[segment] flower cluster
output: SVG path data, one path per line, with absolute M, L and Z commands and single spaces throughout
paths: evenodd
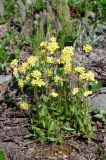
M 95 81 L 94 74 L 92 71 L 86 71 L 86 69 L 84 67 L 78 66 L 74 69 L 75 73 L 76 74 L 77 74 L 79 82 L 83 84 L 83 85 L 85 84 L 89 84 L 87 83 L 91 82 Z M 82 90 L 82 87 L 84 91 L 83 92 L 83 96 L 87 97 L 88 96 L 92 94 L 92 91 L 90 91 L 85 88 L 84 87 L 84 86 L 83 87 L 82 85 L 80 90 Z M 75 95 L 79 92 L 79 89 L 78 88 L 74 88 L 73 93 L 73 95 Z
M 85 98 L 86 97 L 90 95 L 92 95 L 92 91 L 88 91 L 90 90 L 84 92 L 84 94 Z
M 38 60 L 39 59 L 35 56 L 30 56 L 28 59 L 27 64 L 28 62 L 29 66 L 34 66 L 35 64 Z
M 64 64 L 70 63 L 74 54 L 73 49 L 73 47 L 64 47 L 64 49 L 62 51 L 62 55 L 60 57 L 60 62 Z
M 95 80 L 94 77 L 94 73 L 91 71 L 86 72 L 85 68 L 83 67 L 78 66 L 78 67 L 75 68 L 75 72 L 78 73 L 79 77 L 79 78 L 82 82 L 82 80 L 90 81 L 94 81 Z
M 75 72 L 79 73 L 77 74 L 81 74 L 85 73 L 85 69 L 86 68 L 82 67 L 79 66 L 75 68 Z
M 87 44 L 83 46 L 83 50 L 87 53 L 93 52 L 92 51 L 92 46 L 88 44 Z
M 51 53 L 52 55 L 59 47 L 58 42 L 57 44 L 56 39 L 55 37 L 51 37 L 50 39 L 50 43 L 49 41 L 47 48 Z
M 71 73 L 73 73 L 75 78 L 75 76 L 78 77 L 79 82 L 86 83 L 96 80 L 94 78 L 94 73 L 91 71 L 86 71 L 86 69 L 84 67 L 80 66 L 78 66 L 74 68 L 72 62 L 74 54 L 74 50 L 72 46 L 71 47 L 69 46 L 64 47 L 60 54 L 59 54 L 56 58 L 55 53 L 59 47 L 58 42 L 57 44 L 56 39 L 55 37 L 51 37 L 49 42 L 46 41 L 41 43 L 40 46 L 41 50 L 39 51 L 38 56 L 31 56 L 26 60 L 28 61 L 24 62 L 20 65 L 18 64 L 18 60 L 14 59 L 11 63 L 11 67 L 13 70 L 13 74 L 17 79 L 18 77 L 18 84 L 21 90 L 22 89 L 23 89 L 25 85 L 31 85 L 31 86 L 36 88 L 37 86 L 40 87 L 45 86 L 49 88 L 52 83 L 57 86 L 57 85 L 61 85 L 61 83 L 62 81 L 68 79 L 63 77 L 66 75 L 71 75 Z M 73 88 L 72 95 L 74 95 L 74 96 L 79 93 L 80 93 L 81 88 L 83 88 L 84 87 L 78 88 L 76 85 L 76 88 Z M 61 69 L 56 67 L 56 64 L 63 64 L 63 69 L 61 74 L 57 74 L 57 72 Z M 83 95 L 85 97 L 91 94 L 92 94 L 92 92 L 84 88 Z M 84 48 L 84 49 L 86 52 L 90 52 L 92 49 L 93 48 L 89 45 L 85 45 Z M 55 93 L 54 91 L 53 94 L 50 93 L 51 91 L 47 94 L 57 97 Z M 42 67 L 39 66 L 43 65 L 42 66 Z
M 18 60 L 17 62 L 15 58 L 11 63 L 11 66 L 13 70 L 13 75 L 18 78 L 18 84 L 21 90 L 22 89 L 23 89 L 26 84 L 31 84 L 33 86 L 38 86 L 40 87 L 45 85 L 45 84 L 42 78 L 42 73 L 38 70 L 36 70 L 34 69 L 37 64 L 38 60 L 39 59 L 35 56 L 30 56 L 27 60 L 27 62 L 21 63 L 23 64 L 18 66 Z
M 15 68 L 17 65 L 18 64 L 18 60 L 16 59 L 15 59 L 11 62 L 10 66 L 13 68 Z
M 57 83 L 61 82 L 62 80 L 62 78 L 56 75 L 54 78 L 54 82 Z
M 72 70 L 72 65 L 70 63 L 66 63 L 64 66 L 64 73 L 66 74 L 70 74 Z
M 29 108 L 29 104 L 25 101 L 24 101 L 20 104 L 20 108 L 24 110 L 28 110 Z
M 52 56 L 47 56 L 47 63 L 53 64 L 54 62 L 54 60 Z
M 56 38 L 55 37 L 51 37 L 50 40 L 50 42 L 49 43 L 45 42 L 43 42 L 40 44 L 40 48 L 43 49 L 48 49 L 46 50 L 50 51 L 51 54 L 55 54 L 54 53 L 59 47 L 58 43 L 56 42 Z
M 79 92 L 78 86 L 77 88 L 74 88 L 72 94 L 75 95 Z
M 42 49 L 46 49 L 47 48 L 47 44 L 49 43 L 46 42 L 42 42 L 40 45 L 40 46 Z
M 52 70 L 48 69 L 45 71 L 46 76 L 48 77 L 52 76 Z
M 80 74 L 79 78 L 80 76 L 80 80 L 93 81 L 95 81 L 94 77 L 94 73 L 92 71 L 88 71 L 88 72 Z

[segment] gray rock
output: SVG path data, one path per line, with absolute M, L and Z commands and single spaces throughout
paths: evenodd
M 4 96 L 4 94 L 6 91 L 8 87 L 8 85 L 11 81 L 12 80 L 12 76 L 10 75 L 0 75 L 0 101 L 2 101 Z
M 91 11 L 89 11 L 88 14 L 88 18 L 95 19 L 95 13 Z
M 4 129 L 5 133 L 5 135 L 10 137 L 15 136 L 24 136 L 28 134 L 28 129 L 24 127 L 7 127 L 7 125 Z
M 0 75 L 0 85 L 8 81 L 9 83 L 11 81 L 12 77 L 11 75 Z
M 106 31 L 106 25 L 102 24 L 98 24 L 97 27 L 99 33 L 100 31 L 100 33 L 104 31 L 105 33 Z
M 97 94 L 96 95 L 89 98 L 89 102 L 92 109 L 96 109 L 94 108 L 99 109 L 105 111 L 106 111 L 106 86 L 104 89 L 103 87 L 103 91 L 101 88 L 101 92 Z

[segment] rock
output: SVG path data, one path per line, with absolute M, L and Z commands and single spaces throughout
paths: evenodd
M 88 14 L 88 18 L 90 18 L 94 20 L 95 18 L 95 13 L 91 11 L 89 11 Z
M 100 31 L 100 33 L 104 31 L 105 33 L 106 31 L 106 25 L 102 24 L 98 24 L 97 27 L 99 33 Z
M 0 75 L 0 101 L 3 100 L 4 94 L 6 91 L 8 87 L 8 85 L 11 81 L 12 80 L 12 76 L 10 75 Z
M 105 87 L 101 89 L 100 93 L 97 94 L 89 98 L 89 102 L 92 109 L 96 109 L 94 108 L 99 109 L 105 111 L 106 111 L 106 87 Z
M 24 136 L 28 134 L 28 129 L 24 127 L 7 127 L 7 125 L 4 129 L 5 133 L 5 136 L 13 137 L 14 136 Z
M 11 75 L 0 75 L 0 85 L 6 82 L 10 83 L 9 82 L 11 81 L 12 77 Z

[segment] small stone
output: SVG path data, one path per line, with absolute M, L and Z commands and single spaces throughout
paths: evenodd
M 95 13 L 91 11 L 89 11 L 88 14 L 88 18 L 95 19 Z

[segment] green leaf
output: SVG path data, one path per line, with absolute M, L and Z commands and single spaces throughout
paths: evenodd
M 8 63 L 9 63 L 16 58 L 15 54 L 13 53 L 9 55 L 8 59 Z
M 47 127 L 46 126 L 45 121 L 42 121 L 43 128 Z
M 44 138 L 45 136 L 45 134 L 40 128 L 33 126 L 34 133 L 39 137 Z
M 4 151 L 1 149 L 0 150 L 0 160 L 6 160 Z
M 4 49 L 0 47 L 0 63 L 2 64 L 8 61 L 8 59 L 9 55 L 6 53 Z
M 101 114 L 105 115 L 106 113 L 105 111 L 101 110 L 100 109 L 100 114 Z
M 39 110 L 39 115 L 42 117 L 46 117 L 47 113 L 47 107 L 43 105 L 43 106 L 40 107 L 44 107 Z
M 93 117 L 99 119 L 103 119 L 103 114 L 97 114 Z
M 93 91 L 94 92 L 101 88 L 102 85 L 100 81 L 99 83 L 96 79 L 96 81 L 90 83 L 89 85 L 89 89 Z
M 69 127 L 65 127 L 63 128 L 67 131 L 74 131 L 75 129 Z
M 90 113 L 95 115 L 96 114 L 100 114 L 100 109 L 93 109 L 90 111 L 92 112 Z
M 48 132 L 51 132 L 53 129 L 54 131 L 55 125 L 54 121 L 51 121 L 50 123 L 49 121 Z
M 48 137 L 48 140 L 52 141 L 50 142 L 55 142 L 56 140 L 56 138 L 52 137 Z

